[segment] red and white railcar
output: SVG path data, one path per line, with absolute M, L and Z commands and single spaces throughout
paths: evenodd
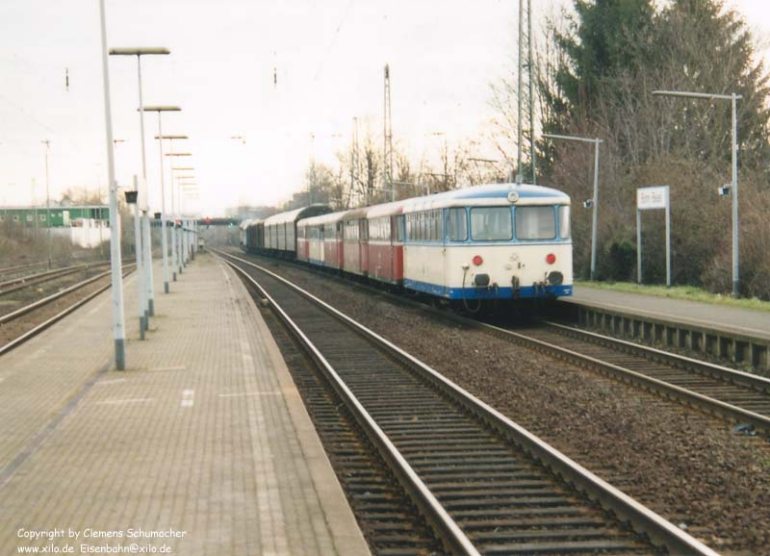
M 298 222 L 298 245 L 303 244 L 302 252 L 298 249 L 297 259 L 317 265 L 339 270 L 343 268 L 342 221 L 346 211 L 342 211 L 305 219 Z
M 368 237 L 368 228 L 366 216 L 367 208 L 348 211 L 343 215 L 342 222 L 343 264 L 344 271 L 354 274 L 364 276 L 368 276 L 368 251 L 367 247 Z
M 367 244 L 368 252 L 368 275 L 371 279 L 392 284 L 399 285 L 403 282 L 404 219 L 403 214 L 403 201 L 398 201 L 371 207 L 366 211 L 366 217 L 368 224 L 368 240 Z

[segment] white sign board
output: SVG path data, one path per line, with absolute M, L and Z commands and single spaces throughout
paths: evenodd
M 669 203 L 669 186 L 655 186 L 651 187 L 637 188 L 637 210 L 658 209 L 664 209 L 668 207 Z

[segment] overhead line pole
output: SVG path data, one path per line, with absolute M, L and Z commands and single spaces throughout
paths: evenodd
M 517 159 L 516 176 L 515 180 L 518 185 L 522 182 L 522 165 L 523 155 L 522 151 L 523 135 L 523 110 L 522 105 L 523 101 L 522 97 L 523 79 L 523 21 L 524 15 L 523 0 L 519 0 L 518 44 L 518 74 L 517 78 L 518 82 L 517 89 Z
M 537 184 L 536 171 L 535 129 L 534 102 L 533 65 L 533 47 L 532 24 L 532 1 L 528 0 L 527 8 L 528 32 L 528 55 L 529 103 L 530 125 L 530 149 L 532 184 Z

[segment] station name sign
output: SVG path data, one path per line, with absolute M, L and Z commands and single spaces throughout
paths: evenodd
M 669 186 L 654 186 L 650 187 L 637 188 L 637 210 L 660 209 L 666 209 L 669 205 Z

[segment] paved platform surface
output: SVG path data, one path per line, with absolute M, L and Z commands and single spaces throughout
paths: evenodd
M 564 300 L 651 316 L 736 332 L 741 334 L 770 340 L 770 312 L 766 312 L 727 306 L 638 294 L 617 292 L 585 287 L 576 285 L 572 298 L 564 298 Z
M 37 547 L 39 553 L 119 553 L 201 555 L 365 554 L 369 552 L 277 348 L 262 319 L 236 275 L 208 255 L 200 255 L 166 294 L 156 293 L 156 314 L 145 342 L 138 340 L 134 278 L 129 278 L 125 287 L 128 330 L 127 371 L 111 370 L 112 347 L 109 291 L 30 342 L 0 358 L 0 554 L 18 554 Z

